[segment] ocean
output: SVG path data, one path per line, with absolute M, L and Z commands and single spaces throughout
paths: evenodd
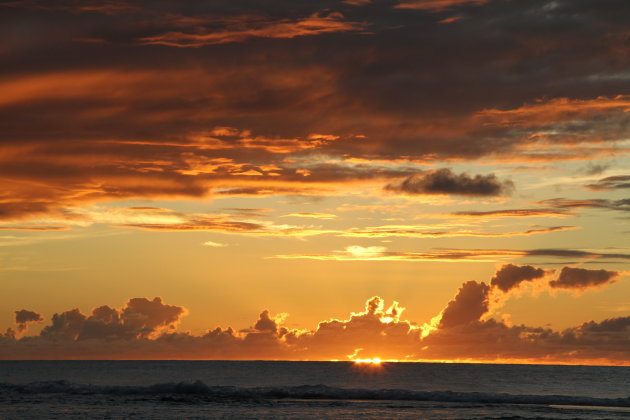
M 256 419 L 260 418 L 311 419 L 630 419 L 630 367 L 483 364 L 407 363 L 356 364 L 347 362 L 224 361 L 0 361 L 0 419 L 166 419 L 177 418 Z

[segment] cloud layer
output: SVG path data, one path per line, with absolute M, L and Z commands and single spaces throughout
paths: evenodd
M 162 303 L 162 299 L 133 298 L 119 309 L 105 305 L 93 309 L 89 316 L 75 309 L 52 315 L 50 324 L 37 336 L 18 337 L 10 331 L 0 338 L 0 358 L 80 358 L 84 359 L 159 358 L 335 360 L 373 358 L 404 360 L 482 360 L 554 362 L 559 363 L 627 363 L 630 340 L 630 317 L 611 318 L 600 322 L 590 321 L 579 326 L 562 331 L 526 326 L 512 326 L 490 317 L 524 282 L 538 282 L 541 287 L 549 289 L 562 285 L 583 290 L 608 284 L 620 273 L 609 271 L 564 267 L 555 280 L 549 280 L 552 274 L 535 267 L 507 264 L 500 268 L 489 282 L 467 281 L 460 287 L 455 296 L 435 318 L 422 326 L 402 318 L 404 310 L 397 301 L 388 306 L 378 295 L 368 299 L 363 311 L 351 313 L 348 319 L 332 319 L 323 321 L 313 330 L 289 329 L 284 324 L 288 315 L 283 313 L 274 315 L 268 310 L 263 310 L 251 327 L 239 330 L 217 327 L 201 335 L 176 331 L 177 324 L 187 311 L 184 307 Z M 28 311 L 18 311 L 17 324 L 42 320 L 41 315 Z
M 349 182 L 373 182 L 407 194 L 452 194 L 468 196 L 493 196 L 509 194 L 511 185 L 491 174 L 471 176 L 442 170 L 426 171 L 425 163 L 487 158 L 499 161 L 552 161 L 582 159 L 626 152 L 628 95 L 625 90 L 629 60 L 624 0 L 553 1 L 445 0 L 393 2 L 388 0 L 298 2 L 228 2 L 92 0 L 87 2 L 18 0 L 0 4 L 3 67 L 1 76 L 0 169 L 4 190 L 0 202 L 0 220 L 17 221 L 38 218 L 73 219 L 73 208 L 98 201 L 157 198 L 199 198 L 214 195 L 327 194 L 347 187 Z M 625 189 L 622 175 L 589 186 L 595 190 Z

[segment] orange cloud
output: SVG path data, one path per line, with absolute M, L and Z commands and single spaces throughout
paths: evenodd
M 413 0 L 409 1 L 403 1 L 393 7 L 400 9 L 414 9 L 418 10 L 441 11 L 454 8 L 461 6 L 474 5 L 484 5 L 488 0 Z
M 474 237 L 499 237 L 524 236 L 571 230 L 579 228 L 576 226 L 560 226 L 530 229 L 525 231 L 501 232 L 496 233 L 488 232 L 464 231 L 432 231 L 418 229 L 424 227 L 404 226 L 386 226 L 382 227 L 374 227 L 362 229 L 353 229 L 338 236 L 353 237 L 367 237 L 371 238 L 394 237 L 463 237 L 467 236 Z
M 462 211 L 448 214 L 453 216 L 470 217 L 474 218 L 479 217 L 497 218 L 508 217 L 561 217 L 574 216 L 574 214 L 562 210 L 546 209 L 508 209 L 506 210 L 482 211 Z
M 321 213 L 301 212 L 297 212 L 299 213 L 294 213 L 288 214 L 282 217 L 294 217 L 311 218 L 327 220 L 331 220 L 336 218 L 338 217 L 334 214 L 326 213 Z
M 618 95 L 612 98 L 600 96 L 594 99 L 584 100 L 565 98 L 557 98 L 544 101 L 540 100 L 534 103 L 524 105 L 519 108 L 507 110 L 489 109 L 480 112 L 475 115 L 489 125 L 531 127 L 541 125 L 557 123 L 563 121 L 587 117 L 595 113 L 614 112 L 630 112 L 630 95 Z
M 603 258 L 623 260 L 630 260 L 630 254 L 616 253 L 601 253 L 570 249 L 545 249 L 523 250 L 497 249 L 443 249 L 435 251 L 416 252 L 387 251 L 383 248 L 376 254 L 358 256 L 351 252 L 351 246 L 342 251 L 334 251 L 329 254 L 294 254 L 276 255 L 271 258 L 288 259 L 306 259 L 330 261 L 355 261 L 359 260 L 380 261 L 400 261 L 405 262 L 434 261 L 457 262 L 477 262 L 482 261 L 489 262 L 501 262 L 507 258 L 524 257 L 543 257 L 562 258 L 595 259 Z
M 295 37 L 316 35 L 324 33 L 355 31 L 361 30 L 365 27 L 364 23 L 343 21 L 344 17 L 340 12 L 325 13 L 317 12 L 306 18 L 294 21 L 285 20 L 275 21 L 267 21 L 258 19 L 248 22 L 245 17 L 237 27 L 214 32 L 191 33 L 177 32 L 170 32 L 160 35 L 143 38 L 139 39 L 142 44 L 155 45 L 161 45 L 173 47 L 200 47 L 208 45 L 223 44 L 247 41 L 252 38 L 265 38 L 290 39 Z
M 252 327 L 239 330 L 217 327 L 199 335 L 176 331 L 178 321 L 188 312 L 182 306 L 164 304 L 161 299 L 133 298 L 119 310 L 106 305 L 94 308 L 88 317 L 76 309 L 52 315 L 51 322 L 38 336 L 17 337 L 12 330 L 0 336 L 0 359 L 28 358 L 35 359 L 218 359 L 223 360 L 242 359 L 327 360 L 368 359 L 419 360 L 516 361 L 570 363 L 596 363 L 627 364 L 628 328 L 630 317 L 619 317 L 598 322 L 590 321 L 564 331 L 524 326 L 511 326 L 493 319 L 483 320 L 497 303 L 493 292 L 497 286 L 471 280 L 464 284 L 438 317 L 428 334 L 424 334 L 427 324 L 423 328 L 401 318 L 405 309 L 395 302 L 388 306 L 378 295 L 368 299 L 363 311 L 351 313 L 348 319 L 332 319 L 320 322 L 314 330 L 289 329 L 284 324 L 288 314 L 272 315 L 269 310 L 262 311 Z M 537 269 L 529 270 L 528 266 L 504 266 L 495 277 L 501 277 L 517 268 L 520 282 L 538 276 Z M 29 320 L 40 321 L 42 316 L 34 312 L 26 315 Z M 510 290 L 516 287 L 512 281 Z

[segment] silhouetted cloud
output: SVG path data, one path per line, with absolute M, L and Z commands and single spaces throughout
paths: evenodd
M 614 282 L 619 275 L 618 271 L 596 270 L 586 269 L 574 267 L 563 267 L 558 278 L 549 283 L 550 287 L 554 288 L 569 289 L 583 290 L 590 287 L 601 286 Z
M 15 312 L 15 322 L 17 326 L 17 330 L 18 334 L 25 333 L 30 323 L 34 323 L 43 321 L 44 319 L 43 315 L 39 314 L 39 313 L 23 309 Z
M 485 175 L 476 175 L 472 177 L 466 173 L 458 174 L 453 173 L 450 169 L 444 168 L 411 176 L 398 183 L 389 184 L 384 188 L 389 191 L 415 195 L 416 194 L 438 194 L 472 196 L 497 196 L 510 193 L 514 187 L 512 181 L 499 181 L 497 177 L 493 174 Z
M 488 311 L 489 305 L 488 296 L 492 288 L 483 282 L 469 281 L 462 285 L 454 299 L 449 302 L 443 312 L 439 326 L 441 328 L 448 328 L 463 324 L 466 324 L 478 320 Z
M 502 266 L 500 270 L 496 272 L 495 276 L 490 281 L 491 285 L 498 288 L 504 292 L 508 292 L 512 289 L 519 286 L 520 283 L 524 281 L 530 281 L 541 278 L 545 275 L 545 271 L 542 269 L 528 265 L 523 266 L 519 266 L 511 264 L 507 264 Z
M 150 337 L 162 331 L 175 328 L 181 317 L 188 313 L 184 307 L 163 304 L 161 298 L 157 297 L 152 300 L 144 298 L 132 298 L 120 309 L 103 306 L 95 308 L 90 316 L 85 315 L 76 309 L 54 314 L 51 319 L 52 324 L 44 328 L 40 334 L 44 338 L 68 340 L 107 339 L 133 339 Z
M 164 304 L 161 299 L 133 298 L 119 310 L 105 305 L 93 309 L 89 317 L 75 309 L 56 314 L 38 336 L 19 337 L 10 329 L 0 337 L 0 358 L 67 359 L 233 359 L 342 360 L 378 357 L 382 359 L 413 360 L 454 360 L 485 361 L 489 360 L 570 363 L 593 363 L 622 364 L 627 363 L 629 317 L 610 318 L 600 322 L 592 321 L 561 331 L 523 325 L 512 326 L 488 317 L 498 303 L 494 292 L 498 287 L 497 278 L 509 286 L 508 293 L 516 288 L 517 281 L 536 280 L 542 270 L 529 266 L 516 266 L 509 264 L 499 269 L 493 278 L 495 285 L 472 281 L 466 281 L 439 315 L 421 327 L 414 322 L 402 319 L 404 309 L 397 301 L 387 306 L 382 298 L 374 296 L 367 300 L 363 311 L 351 313 L 348 319 L 331 319 L 320 322 L 314 330 L 289 329 L 284 324 L 288 314 L 283 313 L 274 315 L 268 310 L 262 311 L 252 327 L 240 330 L 217 327 L 199 335 L 176 331 L 177 323 L 187 311 L 182 306 Z M 39 314 L 27 311 L 20 315 L 22 321 L 40 319 Z M 600 283 L 589 281 L 580 282 L 585 287 L 593 287 Z

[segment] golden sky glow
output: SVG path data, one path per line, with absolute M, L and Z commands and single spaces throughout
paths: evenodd
M 0 358 L 149 358 L 349 360 L 368 368 L 410 360 L 630 364 L 630 115 L 628 21 L 630 10 L 622 1 L 480 0 L 171 1 L 91 0 L 18 0 L 0 3 L 0 58 L 0 282 Z

